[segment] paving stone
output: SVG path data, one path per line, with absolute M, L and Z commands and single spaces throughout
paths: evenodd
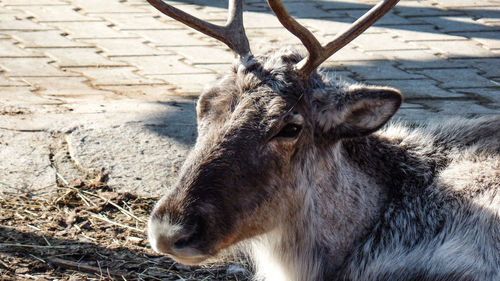
M 123 56 L 142 56 L 161 55 L 165 55 L 172 54 L 171 52 L 163 51 L 152 47 L 147 45 L 147 41 L 143 39 L 139 38 L 121 38 L 117 39 L 88 39 L 76 40 L 79 41 L 89 43 L 94 45 L 103 50 L 108 57 Z
M 390 86 L 395 88 L 401 91 L 405 99 L 426 98 L 449 98 L 462 97 L 465 95 L 449 91 L 443 90 L 437 86 L 438 82 L 430 79 L 422 79 L 400 80 L 381 80 L 367 80 L 361 81 L 367 84 L 372 84 L 384 86 Z
M 138 30 L 131 32 L 135 34 L 139 35 L 151 41 L 151 43 L 157 46 L 206 46 L 211 44 L 207 42 L 199 39 L 197 39 L 205 35 L 198 34 L 197 32 L 185 29 L 186 30 Z
M 160 75 L 148 75 L 148 77 L 157 79 L 161 79 L 171 84 L 176 86 L 175 91 L 177 95 L 184 96 L 188 96 L 199 95 L 204 87 L 216 81 L 219 75 L 213 74 L 206 74 L 182 74 Z
M 284 29 L 282 28 L 263 28 L 259 29 L 250 29 L 247 31 L 247 35 L 250 39 L 250 43 L 251 49 L 254 53 L 263 53 L 269 50 L 281 47 L 285 45 L 302 45 L 299 39 Z M 221 46 L 226 47 L 219 42 L 217 44 L 215 40 L 209 40 L 219 47 Z
M 34 16 L 35 16 L 38 22 L 59 22 L 64 21 L 75 22 L 96 21 L 101 20 L 98 18 L 86 16 L 82 14 L 75 11 L 73 6 L 69 5 L 54 6 L 52 5 L 30 5 L 28 6 L 23 6 L 22 10 Z
M 450 58 L 458 58 L 465 57 L 469 58 L 480 57 L 489 57 L 494 55 L 485 48 L 482 47 L 475 42 L 470 40 L 465 41 L 432 41 L 428 43 L 424 41 L 421 41 L 418 43 L 427 45 L 431 48 L 437 50 L 442 53 L 443 56 Z
M 0 31 L 29 31 L 42 30 L 46 30 L 55 29 L 51 27 L 41 24 L 35 23 L 29 19 L 26 18 L 30 17 L 26 14 L 23 14 L 15 12 L 12 14 L 0 14 Z
M 123 66 L 128 65 L 125 63 L 118 60 L 110 60 L 99 54 L 96 48 L 47 48 L 42 50 L 46 55 L 56 60 L 55 64 L 62 68 L 75 67 L 90 67 L 113 66 Z
M 279 22 L 275 16 L 271 14 L 267 14 L 252 12 L 247 12 L 249 13 L 245 13 L 245 28 L 247 29 L 258 28 L 283 28 L 283 25 Z
M 3 0 L 2 3 L 5 6 L 29 6 L 33 5 L 33 0 Z M 36 3 L 38 5 L 62 5 L 66 4 L 66 3 L 60 0 L 37 0 Z
M 270 12 L 270 9 L 266 2 L 249 1 L 245 1 L 244 6 L 244 11 L 259 12 L 265 13 L 266 12 Z
M 420 23 L 424 23 L 418 18 L 405 18 L 400 16 L 396 14 L 395 15 L 393 11 L 390 11 L 380 19 L 374 24 L 375 26 L 398 25 L 406 25 Z M 351 10 L 347 11 L 347 14 L 354 19 L 357 19 L 364 15 L 371 7 L 370 5 L 367 10 Z
M 484 7 L 478 6 L 480 7 L 467 7 L 461 8 L 463 7 L 456 8 L 456 10 L 461 11 L 469 15 L 476 20 L 478 23 L 494 27 L 500 27 L 499 25 L 500 19 L 498 15 L 500 11 L 500 6 L 494 4 L 488 7 Z
M 334 1 L 317 1 L 317 5 L 323 10 L 325 10 L 331 12 L 335 12 L 338 10 L 367 10 L 372 6 L 364 4 L 359 1 L 344 1 L 340 2 Z
M 464 93 L 471 96 L 475 97 L 479 100 L 485 99 L 482 105 L 489 107 L 493 107 L 499 109 L 500 109 L 500 90 L 499 88 L 492 87 L 490 88 L 474 88 L 460 89 L 456 89 L 455 91 L 460 93 Z
M 464 60 L 456 59 L 455 61 L 462 64 L 463 65 L 479 69 L 482 73 L 481 72 L 481 76 L 488 77 L 486 78 L 500 77 L 500 58 L 488 58 L 480 59 L 482 58 L 478 59 L 462 59 Z
M 143 13 L 147 11 L 139 7 L 133 7 L 123 4 L 118 1 L 106 1 L 105 6 L 101 0 L 72 0 L 71 3 L 75 6 L 80 8 L 86 13 Z
M 479 22 L 486 25 L 494 27 L 500 27 L 500 21 L 499 19 L 489 18 L 482 18 L 477 21 Z
M 156 79 L 148 78 L 141 76 L 136 73 L 138 69 L 134 67 L 102 67 L 96 68 L 92 67 L 90 68 L 71 68 L 71 71 L 75 73 L 80 73 L 91 79 L 91 83 L 96 86 L 105 85 L 139 85 L 160 84 L 164 83 Z
M 105 97 L 110 97 L 114 95 L 112 92 L 100 90 L 90 87 L 87 78 L 83 77 L 65 77 L 63 80 L 59 77 L 27 77 L 23 80 L 38 89 L 36 93 L 41 96 L 50 96 L 60 98 L 65 98 L 78 99 L 91 97 L 95 100 Z
M 176 73 L 177 74 L 187 74 L 206 73 L 210 73 L 210 71 L 206 69 L 195 67 L 181 61 L 181 60 L 185 59 L 181 56 L 173 55 L 169 55 L 165 56 L 145 56 L 131 57 L 133 56 L 125 57 L 116 57 L 116 59 L 126 61 L 131 64 L 139 68 L 141 74 L 145 75 L 168 74 Z
M 292 17 L 300 17 L 301 19 L 308 18 L 317 18 L 330 17 L 330 13 L 316 7 L 315 8 L 314 2 L 284 2 L 284 5 L 287 10 Z
M 461 88 L 474 87 L 489 86 L 493 86 L 496 84 L 490 80 L 479 75 L 475 72 L 470 69 L 425 69 L 423 70 L 416 70 L 415 73 L 419 73 L 425 75 L 441 82 L 440 87 L 447 88 Z
M 32 108 L 31 105 L 54 105 L 61 104 L 61 102 L 53 100 L 49 98 L 45 98 L 38 95 L 34 93 L 34 87 L 28 87 L 27 83 L 23 81 L 18 81 L 18 83 L 22 83 L 23 86 L 10 87 L 6 87 L 0 86 L 0 100 L 6 105 L 14 105 L 28 108 Z M 27 110 L 30 111 L 30 109 Z
M 121 32 L 113 29 L 108 22 L 100 21 L 102 22 L 88 22 L 84 24 L 80 22 L 64 22 L 50 23 L 49 25 L 56 27 L 68 33 L 69 33 L 69 37 L 73 39 L 78 38 L 78 39 L 85 38 L 135 38 L 138 36 L 125 32 Z
M 422 79 L 426 76 L 416 74 L 408 73 L 397 68 L 394 62 L 386 61 L 372 61 L 370 62 L 350 62 L 345 64 L 348 70 L 350 70 L 362 79 L 374 80 L 379 79 Z
M 75 74 L 60 70 L 48 62 L 52 61 L 48 58 L 19 57 L 21 58 L 0 58 L 0 67 L 6 70 L 6 75 L 10 77 L 19 77 L 34 76 L 38 77 L 49 76 L 59 77 L 76 76 Z
M 399 68 L 404 70 L 427 69 L 442 69 L 447 68 L 451 69 L 458 68 L 464 68 L 468 66 L 466 63 L 452 59 L 451 60 L 438 57 L 439 56 L 429 56 L 424 59 L 426 60 L 415 59 L 417 60 L 407 60 L 403 59 L 405 54 L 402 52 L 398 54 L 401 58 L 397 59 L 398 64 Z
M 201 47 L 195 46 L 184 46 L 182 47 L 174 47 L 158 48 L 174 52 L 186 58 L 193 64 L 205 64 L 228 63 L 232 63 L 235 59 L 235 55 L 230 51 L 226 48 L 222 48 L 211 46 L 209 47 L 205 46 Z
M 66 47 L 86 47 L 90 45 L 83 43 L 74 41 L 67 38 L 65 33 L 61 31 L 57 30 L 49 30 L 47 31 L 11 31 L 9 32 L 15 39 L 20 41 L 22 46 L 25 48 L 33 48 Z
M 345 18 L 313 19 L 302 19 L 301 23 L 312 31 L 324 36 L 318 36 L 318 40 L 323 44 L 327 43 L 327 39 L 322 37 L 327 36 L 331 37 L 347 29 L 351 25 L 353 21 L 349 16 Z M 374 28 L 369 28 L 364 34 L 368 34 L 373 33 Z M 374 32 L 379 34 L 380 32 Z
M 473 0 L 454 0 L 452 1 L 447 1 L 440 3 L 440 6 L 448 8 L 452 8 L 469 7 L 474 7 L 483 6 L 487 7 L 491 5 L 493 3 L 488 3 L 487 1 Z
M 216 63 L 212 64 L 203 64 L 199 66 L 205 69 L 208 69 L 212 71 L 218 73 L 216 74 L 223 75 L 228 74 L 232 72 L 232 63 Z M 197 66 L 196 64 L 193 66 Z
M 413 41 L 424 41 L 441 40 L 441 41 L 448 40 L 446 41 L 455 40 L 467 40 L 462 33 L 461 36 L 446 34 L 440 31 L 435 29 L 433 25 L 426 24 L 422 25 L 399 25 L 394 27 L 390 32 L 399 36 L 401 40 L 410 42 Z
M 158 19 L 153 17 L 152 14 L 147 13 L 143 14 L 129 14 L 110 13 L 106 14 L 99 14 L 99 16 L 114 24 L 116 29 L 123 30 L 154 30 L 158 29 L 162 30 L 169 29 L 182 29 L 186 28 L 180 23 L 177 23 L 172 21 L 167 24 Z
M 436 60 L 438 52 L 428 49 L 426 50 L 398 50 L 376 51 L 371 51 L 365 52 L 368 54 L 377 55 L 384 59 L 397 60 L 428 61 Z
M 339 62 L 354 61 L 362 61 L 383 60 L 387 58 L 379 54 L 375 53 L 365 53 L 358 48 L 351 45 L 348 45 L 337 52 L 330 57 L 325 63 L 326 64 Z
M 425 110 L 425 107 L 422 105 L 415 103 L 407 102 L 403 102 L 400 107 L 398 111 L 402 110 L 415 109 Z
M 7 58 L 12 57 L 44 57 L 43 53 L 33 50 L 32 49 L 28 50 L 21 48 L 18 43 L 10 39 L 1 39 L 0 42 L 0 57 Z
M 15 14 L 17 13 L 18 14 L 23 12 L 16 9 L 10 8 L 3 9 L 3 5 L 2 7 L 1 5 L 2 9 L 0 9 L 0 15 L 5 14 Z
M 176 7 L 189 14 L 203 20 L 208 21 L 212 23 L 219 24 L 217 21 L 221 23 L 225 22 L 227 18 L 227 12 L 225 3 L 223 8 L 212 7 L 204 1 L 199 5 L 187 3 L 183 3 L 181 6 L 178 2 L 171 1 L 171 5 Z M 171 18 L 163 14 L 150 5 L 143 7 L 148 10 L 147 13 L 155 15 L 160 15 L 160 20 L 171 21 L 176 21 Z
M 449 10 L 434 6 L 435 7 L 427 7 L 423 6 L 421 2 L 415 1 L 416 2 L 408 1 L 400 1 L 393 9 L 394 13 L 398 15 L 406 18 L 411 17 L 419 17 L 442 16 L 451 16 L 464 15 L 464 12 L 460 11 L 453 10 Z
M 162 121 L 134 124 L 134 123 L 104 128 L 94 128 L 90 126 L 83 126 L 73 131 L 67 138 L 71 158 L 81 170 L 93 171 L 97 169 L 104 168 L 109 174 L 108 184 L 112 187 L 123 192 L 127 191 L 142 195 L 159 195 L 173 184 L 196 135 L 196 128 L 194 116 L 194 103 L 191 102 L 190 107 L 178 103 L 178 106 L 166 106 L 162 109 L 170 114 L 161 117 Z M 184 120 L 179 120 L 179 115 Z
M 460 116 L 469 118 L 482 116 L 487 115 L 498 115 L 498 109 L 493 109 L 482 105 L 476 104 L 468 100 L 424 100 L 418 102 L 428 107 L 432 108 L 432 110 L 439 114 L 442 118 L 446 116 Z
M 42 97 L 38 95 L 33 92 L 33 87 L 22 86 L 14 87 L 4 87 L 0 86 L 0 98 L 1 102 L 4 106 L 22 108 L 10 116 L 8 117 L 21 118 L 26 118 L 28 114 L 30 114 L 38 108 L 45 106 L 52 106 L 61 104 L 61 101 L 54 100 L 50 98 Z M 7 114 L 0 114 L 0 127 L 7 128 L 15 130 L 16 126 L 8 127 L 5 119 L 1 119 Z
M 362 49 L 366 51 L 370 51 L 372 52 L 377 51 L 409 50 L 413 50 L 428 49 L 427 47 L 415 42 L 405 42 L 396 36 L 389 34 L 362 34 L 362 35 L 353 40 L 351 44 L 357 45 Z
M 13 79 L 10 79 L 0 74 L 0 87 L 4 88 L 7 87 L 27 87 L 30 85 L 24 82 L 18 81 L 17 81 Z M 2 99 L 5 97 L 1 96 Z
M 119 86 L 100 86 L 99 88 L 103 90 L 111 91 L 117 95 L 137 99 L 148 101 L 165 102 L 172 101 L 172 97 L 175 95 L 174 90 L 175 86 L 171 85 L 121 85 Z
M 417 18 L 423 21 L 432 24 L 437 27 L 439 31 L 448 33 L 450 32 L 454 32 L 459 34 L 463 32 L 472 31 L 490 31 L 494 29 L 494 28 L 481 24 L 472 18 L 468 16 L 458 17 L 460 16 L 445 16 L 443 17 L 427 17 Z
M 461 33 L 462 36 L 465 36 L 474 40 L 480 43 L 485 47 L 489 49 L 500 49 L 500 31 L 496 31 L 498 32 L 473 32 Z
M 391 119 L 392 121 L 397 122 L 421 123 L 431 120 L 436 117 L 436 114 L 430 111 L 428 107 L 421 104 L 408 102 L 403 102 L 402 104 L 396 113 Z
M 56 186 L 56 171 L 52 166 L 50 160 L 50 146 L 51 138 L 48 133 L 40 132 L 18 132 L 0 129 L 0 160 L 0 183 L 2 192 L 19 193 L 30 193 L 47 192 L 47 188 Z

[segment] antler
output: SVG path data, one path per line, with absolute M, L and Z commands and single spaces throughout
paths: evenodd
M 251 55 L 248 39 L 245 33 L 243 22 L 243 0 L 229 0 L 228 11 L 228 20 L 224 26 L 215 25 L 202 20 L 172 6 L 163 2 L 162 0 L 147 0 L 150 4 L 160 11 L 168 16 L 189 26 L 226 44 L 227 46 L 241 57 L 247 57 Z
M 299 74 L 303 79 L 307 79 L 312 72 L 323 62 L 362 33 L 395 6 L 400 0 L 384 0 L 380 2 L 355 22 L 345 31 L 336 36 L 337 37 L 323 47 L 309 30 L 300 24 L 290 16 L 283 5 L 280 0 L 267 0 L 270 7 L 276 15 L 283 26 L 293 34 L 299 38 L 309 52 L 309 56 L 301 61 L 298 65 L 299 69 Z

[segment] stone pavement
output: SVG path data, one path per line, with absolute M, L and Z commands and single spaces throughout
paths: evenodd
M 57 182 L 84 178 L 103 170 L 109 174 L 109 184 L 120 190 L 156 195 L 171 184 L 195 136 L 194 100 L 204 85 L 227 72 L 234 58 L 225 46 L 164 16 L 142 0 L 0 0 L 0 191 L 39 194 L 51 191 Z M 324 69 L 332 79 L 393 86 L 404 92 L 405 102 L 397 116 L 408 121 L 436 120 L 457 116 L 469 117 L 500 113 L 500 3 L 496 0 L 440 0 L 406 1 L 402 0 L 394 10 L 324 64 Z M 347 26 L 377 1 L 369 0 L 289 0 L 284 3 L 291 13 L 325 42 Z M 264 0 L 246 0 L 245 23 L 254 53 L 285 44 L 299 44 L 298 40 L 284 30 L 269 10 Z M 226 0 L 178 0 L 169 2 L 192 14 L 215 23 L 224 23 L 226 15 Z

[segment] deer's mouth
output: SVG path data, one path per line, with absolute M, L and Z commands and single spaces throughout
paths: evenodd
M 213 249 L 212 244 L 202 232 L 198 226 L 197 228 L 190 233 L 186 235 L 180 237 L 167 249 L 163 252 L 169 256 L 176 261 L 186 265 L 198 265 L 206 263 L 212 258 L 217 255 L 217 251 Z
M 185 265 L 198 265 L 202 264 L 212 256 L 205 254 L 204 254 L 199 250 L 195 248 L 191 247 L 186 247 L 178 249 L 179 248 L 174 247 L 169 251 L 168 250 L 167 255 L 176 261 Z
M 186 265 L 197 265 L 206 264 L 215 261 L 221 252 L 223 252 L 235 244 L 234 237 L 226 237 L 222 241 L 212 242 L 201 239 L 202 237 L 199 233 L 195 233 L 191 236 L 188 236 L 179 240 L 173 244 L 171 248 L 164 252 L 176 261 Z

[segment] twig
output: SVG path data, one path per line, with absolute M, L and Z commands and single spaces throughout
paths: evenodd
M 0 185 L 2 185 L 9 188 L 13 188 L 11 186 L 5 183 L 1 182 L 0 181 Z
M 150 279 L 160 280 L 160 281 L 164 279 L 161 279 L 154 276 L 145 274 L 143 273 L 139 273 L 139 275 L 138 273 L 139 277 L 146 277 Z M 183 278 L 182 280 L 184 280 Z
M 43 234 L 42 237 L 44 239 L 48 246 L 53 246 L 51 244 Z
M 85 197 L 81 192 L 77 191 L 77 194 L 87 206 L 91 206 L 91 204 L 89 202 L 88 198 Z M 96 205 L 92 202 L 92 203 L 94 206 Z
M 129 229 L 142 233 L 144 233 L 144 230 L 134 227 L 122 224 L 118 222 L 113 221 L 106 217 L 102 215 L 96 214 L 89 212 L 91 216 L 95 218 L 106 222 L 111 224 L 119 226 L 125 228 Z
M 36 256 L 32 254 L 28 254 L 35 259 L 40 261 L 44 263 L 46 263 L 46 261 L 41 258 Z
M 38 231 L 40 231 L 42 230 L 38 227 L 33 225 L 27 224 L 27 226 L 34 229 Z
M 15 247 L 34 248 L 47 248 L 58 249 L 67 248 L 68 246 L 59 245 L 55 246 L 51 246 L 35 245 L 24 244 L 6 243 L 0 243 L 0 247 Z
M 56 175 L 64 184 L 65 185 L 69 187 L 70 185 L 69 183 L 60 173 L 56 172 Z
M 58 266 L 65 268 L 73 269 L 74 270 L 83 272 L 92 273 L 102 277 L 102 270 L 98 267 L 82 264 L 75 262 L 67 260 L 65 260 L 57 258 L 49 258 L 48 261 Z M 126 276 L 128 274 L 120 272 L 112 271 L 111 272 L 108 268 L 108 274 L 109 274 L 116 277 Z
M 28 210 L 25 210 L 23 211 L 31 215 L 37 217 L 35 216 L 39 216 L 38 215 Z
M 1 260 L 0 259 L 0 264 L 6 268 L 8 269 L 12 267 L 11 266 L 5 263 Z
M 145 221 L 139 218 L 133 214 L 129 211 L 126 210 L 117 204 L 113 202 L 109 199 L 101 196 L 97 194 L 92 193 L 87 191 L 82 191 L 83 193 L 91 195 L 99 198 L 106 201 L 104 202 L 110 204 L 119 210 L 126 215 L 135 219 L 141 222 L 145 223 Z

